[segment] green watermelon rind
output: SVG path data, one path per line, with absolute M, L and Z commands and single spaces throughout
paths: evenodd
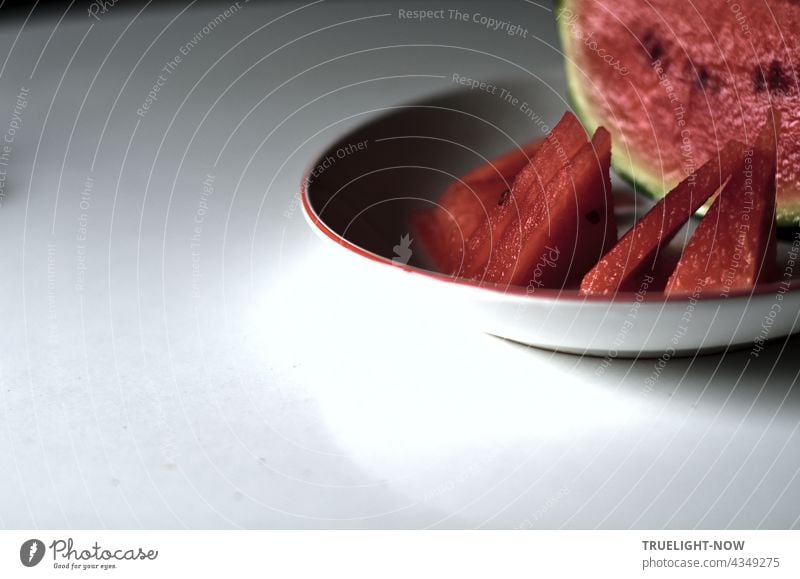
M 564 56 L 568 99 L 574 111 L 589 132 L 593 132 L 601 125 L 590 112 L 591 108 L 584 90 L 584 86 L 580 81 L 581 73 L 573 57 L 575 51 L 565 18 L 558 17 L 564 9 L 575 13 L 573 5 L 576 0 L 554 0 L 554 12 Z M 663 198 L 670 189 L 662 178 L 656 176 L 646 169 L 647 163 L 637 163 L 632 157 L 615 154 L 612 158 L 612 165 L 616 173 L 637 191 L 657 200 Z M 779 227 L 800 227 L 800 191 L 792 191 L 797 201 L 778 203 L 776 219 Z M 699 213 L 704 214 L 709 205 L 702 207 Z

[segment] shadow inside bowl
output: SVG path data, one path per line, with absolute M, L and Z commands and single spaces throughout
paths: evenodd
M 323 153 L 308 173 L 306 195 L 310 209 L 326 227 L 352 244 L 372 254 L 430 270 L 422 251 L 407 252 L 408 244 L 402 240 L 413 236 L 409 222 L 412 214 L 432 208 L 444 189 L 460 175 L 498 155 L 545 135 L 563 113 L 566 105 L 554 98 L 551 86 L 541 85 L 502 83 L 511 93 L 530 96 L 528 102 L 537 102 L 536 108 L 527 107 L 528 114 L 483 91 L 458 90 L 429 100 L 402 106 L 338 140 Z

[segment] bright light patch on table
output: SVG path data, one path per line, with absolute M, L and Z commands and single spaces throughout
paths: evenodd
M 351 455 L 368 464 L 434 460 L 466 446 L 548 441 L 559 442 L 590 429 L 615 427 L 632 416 L 633 401 L 620 400 L 613 392 L 571 374 L 564 364 L 553 364 L 550 353 L 524 348 L 487 335 L 459 321 L 458 303 L 445 295 L 443 301 L 429 282 L 403 272 L 327 251 L 310 257 L 266 295 L 257 321 L 263 354 L 272 364 L 283 363 L 302 375 L 338 443 Z

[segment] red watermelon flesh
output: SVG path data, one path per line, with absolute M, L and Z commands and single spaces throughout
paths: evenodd
M 509 189 L 516 174 L 525 166 L 540 147 L 542 140 L 537 140 L 516 149 L 473 170 L 454 183 L 442 194 L 437 207 L 429 211 L 415 215 L 412 219 L 412 225 L 415 237 L 422 244 L 436 268 L 442 273 L 455 274 L 458 270 L 462 261 L 464 242 L 487 219 L 487 211 L 497 204 L 502 193 Z
M 614 167 L 658 199 L 711 157 L 729 140 L 753 141 L 771 105 L 781 112 L 781 136 L 778 147 L 777 184 L 777 218 L 780 226 L 800 226 L 800 6 L 798 0 L 752 0 L 687 2 L 676 0 L 562 0 L 555 11 L 566 56 L 568 84 L 575 109 L 588 129 L 601 125 L 609 129 L 615 142 Z
M 544 139 L 537 139 L 508 152 L 501 156 L 491 160 L 487 163 L 479 166 L 465 175 L 462 180 L 466 182 L 485 181 L 500 176 L 504 177 L 510 181 L 525 167 L 540 148 Z
M 665 289 L 668 295 L 682 294 L 727 296 L 731 291 L 750 290 L 759 282 L 770 281 L 773 276 L 776 257 L 775 190 L 777 129 L 780 125 L 779 114 L 774 119 L 771 114 L 754 147 L 750 149 L 694 233 Z
M 508 196 L 492 208 L 485 226 L 477 229 L 467 242 L 467 251 L 463 276 L 479 280 L 484 278 L 488 264 L 498 258 L 497 247 L 507 229 L 519 221 L 531 199 L 531 191 L 543 187 L 550 182 L 587 142 L 586 132 L 576 117 L 568 111 L 543 141 L 541 147 L 526 166 L 515 178 Z
M 746 146 L 733 140 L 723 148 L 719 155 L 706 163 L 694 174 L 688 177 L 656 205 L 626 233 L 620 241 L 611 249 L 583 279 L 580 289 L 587 294 L 612 295 L 619 291 L 636 291 L 638 280 L 658 264 L 659 252 L 691 217 L 713 194 L 719 190 L 744 157 Z
M 611 139 L 609 133 L 601 128 L 596 133 L 591 142 L 584 145 L 568 164 L 546 185 L 535 179 L 530 181 L 527 195 L 529 199 L 524 207 L 521 222 L 509 228 L 501 240 L 484 277 L 484 281 L 528 287 L 532 292 L 539 288 L 561 288 L 573 281 L 577 282 L 616 240 L 616 233 L 610 177 Z

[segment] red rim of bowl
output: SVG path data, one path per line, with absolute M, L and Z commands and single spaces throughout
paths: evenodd
M 340 246 L 360 256 L 381 264 L 410 273 L 463 287 L 494 294 L 539 300 L 552 300 L 578 302 L 597 302 L 606 303 L 638 301 L 662 303 L 667 302 L 684 302 L 690 299 L 689 295 L 669 296 L 662 293 L 648 293 L 640 297 L 637 292 L 619 292 L 613 296 L 591 295 L 584 294 L 577 290 L 564 290 L 544 289 L 531 292 L 520 286 L 505 286 L 452 277 L 430 270 L 398 263 L 369 251 L 351 242 L 341 235 L 328 227 L 324 221 L 312 208 L 308 190 L 311 168 L 306 171 L 301 184 L 301 206 L 307 219 L 317 230 Z M 726 296 L 711 296 L 695 298 L 699 302 L 729 301 L 731 299 L 749 298 L 778 293 L 784 282 L 773 282 L 768 284 L 761 284 L 751 291 L 742 290 L 732 291 Z M 800 283 L 793 279 L 784 293 L 800 290 Z

